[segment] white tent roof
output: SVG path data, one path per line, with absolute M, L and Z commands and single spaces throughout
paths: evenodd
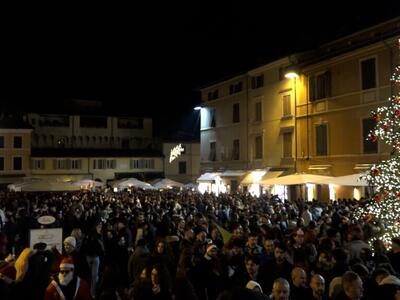
M 269 168 L 265 170 L 266 172 L 261 178 L 258 183 L 264 185 L 264 181 L 280 176 L 283 172 L 284 171 L 268 171 Z M 244 178 L 241 182 L 241 184 L 250 184 L 254 183 L 254 179 L 253 172 L 249 172 Z
M 184 185 L 184 188 L 189 189 L 197 189 L 198 187 L 198 183 L 195 183 L 191 182 L 189 183 L 188 183 Z
M 205 182 L 209 182 L 215 180 L 215 178 L 221 175 L 221 173 L 205 173 L 201 175 L 197 180 L 197 182 L 201 182 L 201 181 Z
M 112 183 L 112 187 L 115 188 L 125 188 L 134 187 L 144 189 L 155 189 L 153 186 L 148 183 L 141 181 L 135 178 L 127 178 L 125 179 L 119 180 Z
M 297 185 L 311 183 L 318 183 L 322 180 L 326 180 L 331 178 L 333 177 L 327 176 L 316 175 L 312 174 L 297 173 L 289 175 L 265 180 L 263 182 L 264 185 Z
M 104 185 L 104 183 L 90 179 L 82 179 L 80 180 L 79 180 L 72 182 L 72 186 L 73 185 L 81 187 L 89 187 L 87 186 L 94 187 L 103 187 Z
M 156 182 L 153 186 L 158 189 L 163 189 L 175 187 L 181 187 L 185 186 L 183 184 L 167 178 L 165 178 Z
M 8 189 L 14 191 L 29 191 L 33 192 L 38 191 L 76 191 L 80 189 L 80 187 L 79 186 L 75 186 L 68 182 L 56 181 L 42 180 L 38 180 L 40 181 L 36 181 L 17 183 L 8 185 Z
M 363 179 L 359 179 L 362 174 L 358 173 L 356 174 L 346 175 L 344 176 L 332 177 L 328 179 L 323 179 L 317 183 L 321 184 L 332 184 L 340 186 L 368 186 L 368 182 Z

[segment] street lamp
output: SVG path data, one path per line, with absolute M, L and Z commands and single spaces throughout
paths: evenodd
M 297 79 L 299 76 L 298 70 L 292 67 L 287 69 L 284 76 L 289 79 L 293 79 L 294 93 L 294 120 L 295 122 L 294 126 L 295 130 L 294 129 L 295 139 L 295 153 L 294 168 L 296 174 L 297 172 L 297 161 L 298 153 L 297 148 L 298 150 L 297 139 L 297 92 L 296 87 L 297 83 Z

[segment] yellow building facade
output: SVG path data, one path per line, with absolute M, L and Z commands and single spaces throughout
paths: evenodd
M 332 176 L 341 176 L 365 172 L 371 165 L 389 157 L 391 149 L 382 142 L 373 143 L 366 138 L 375 125 L 370 112 L 385 104 L 389 97 L 395 93 L 395 86 L 389 81 L 395 66 L 399 64 L 399 57 L 396 45 L 399 35 L 398 18 L 322 46 L 317 50 L 304 53 L 295 54 L 249 71 L 239 76 L 202 88 L 201 137 L 201 171 L 216 174 L 222 176 L 226 170 L 242 171 L 236 180 L 249 187 L 255 182 L 245 177 L 258 177 L 258 183 L 262 186 L 263 177 L 272 171 L 280 171 L 282 175 L 293 173 L 303 173 Z M 286 188 L 284 194 L 298 197 L 326 199 L 339 198 L 358 198 L 366 193 L 367 188 L 344 187 L 321 185 L 307 185 Z M 295 69 L 297 76 L 289 78 L 284 77 L 291 69 Z M 243 81 L 240 91 L 235 92 L 235 83 Z M 245 176 L 250 173 L 263 171 L 263 175 Z M 229 179 L 224 183 L 229 185 Z

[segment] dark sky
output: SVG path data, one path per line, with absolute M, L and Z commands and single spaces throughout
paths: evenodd
M 132 111 L 132 115 L 144 115 L 154 117 L 155 134 L 175 132 L 181 130 L 191 133 L 195 132 L 196 115 L 191 109 L 199 100 L 198 93 L 194 92 L 196 88 L 297 51 L 312 49 L 322 43 L 400 15 L 400 6 L 397 1 L 381 1 L 374 3 L 361 2 L 355 7 L 348 7 L 337 1 L 325 1 L 300 7 L 283 0 L 271 8 L 271 1 L 246 1 L 242 3 L 219 6 L 202 1 L 189 1 L 184 5 L 149 3 L 148 7 L 126 7 L 56 8 L 52 13 L 20 14 L 11 17 L 3 28 L 2 47 L 2 65 L 0 69 L 2 75 L 1 102 L 6 103 L 30 102 L 36 108 L 58 107 L 59 99 L 72 98 L 94 99 L 103 101 L 106 106 L 117 110 Z

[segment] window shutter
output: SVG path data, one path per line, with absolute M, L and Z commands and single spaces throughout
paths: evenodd
M 57 168 L 57 159 L 53 159 L 53 169 L 56 170 Z
M 309 98 L 310 102 L 314 101 L 315 99 L 315 76 L 311 76 L 310 78 L 309 76 Z
M 255 89 L 255 77 L 252 77 L 251 80 L 251 88 L 254 89 Z
M 331 73 L 328 69 L 328 71 L 326 71 L 324 75 L 325 75 L 325 97 L 330 97 L 331 95 Z
M 71 164 L 72 166 L 71 159 L 67 159 L 66 162 L 66 169 L 71 169 Z

